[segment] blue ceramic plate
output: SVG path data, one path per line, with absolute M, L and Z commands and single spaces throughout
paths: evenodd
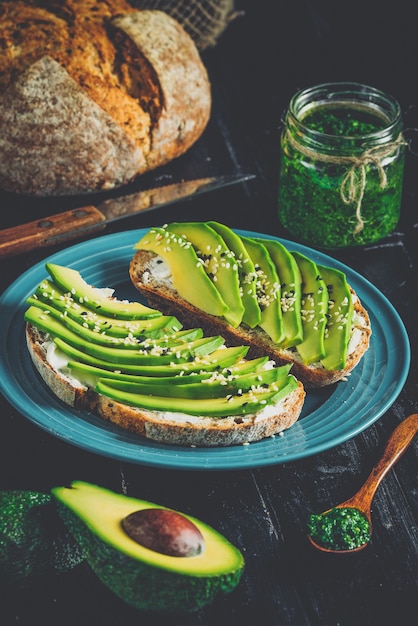
M 0 300 L 0 389 L 9 402 L 29 420 L 54 436 L 88 451 L 124 461 L 146 465 L 191 470 L 227 470 L 260 467 L 297 460 L 322 452 L 346 441 L 366 429 L 384 414 L 395 401 L 403 386 L 409 369 L 410 359 L 409 341 L 403 324 L 395 309 L 380 291 L 354 271 L 324 254 L 285 240 L 281 240 L 289 249 L 300 251 L 319 263 L 341 269 L 369 312 L 373 331 L 370 347 L 347 381 L 322 390 L 308 391 L 304 407 L 298 422 L 282 435 L 248 445 L 223 448 L 189 448 L 163 445 L 151 442 L 109 424 L 89 413 L 82 414 L 61 403 L 40 380 L 32 365 L 25 343 L 24 328 L 25 300 L 47 275 L 44 261 L 27 271 L 6 290 Z M 49 257 L 48 261 L 77 269 L 86 281 L 97 286 L 115 288 L 118 298 L 139 299 L 138 293 L 131 285 L 128 272 L 129 264 L 134 252 L 133 247 L 147 230 L 141 229 L 101 237 L 72 246 Z M 246 236 L 264 236 L 253 232 L 237 231 Z

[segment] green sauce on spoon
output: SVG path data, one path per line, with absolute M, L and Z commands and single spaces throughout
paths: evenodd
M 372 534 L 371 513 L 371 504 L 377 488 L 383 478 L 404 452 L 415 436 L 418 431 L 418 413 L 409 416 L 398 425 L 390 436 L 379 462 L 374 467 L 362 487 L 354 496 L 337 506 L 317 515 L 311 514 L 308 525 L 309 535 L 308 537 L 313 546 L 322 551 L 334 553 L 340 553 L 354 552 L 362 549 L 368 545 Z
M 364 544 L 369 542 L 371 534 L 371 526 L 366 516 L 358 509 L 351 507 L 336 507 L 327 512 L 320 514 L 311 514 L 308 526 L 310 535 L 315 542 L 327 549 L 338 550 L 352 550 L 358 548 Z

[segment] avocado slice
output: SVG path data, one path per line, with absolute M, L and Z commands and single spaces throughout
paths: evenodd
M 294 376 L 287 376 L 282 379 L 266 386 L 263 390 L 251 391 L 212 398 L 197 398 L 150 395 L 125 391 L 113 386 L 111 381 L 99 380 L 94 391 L 107 397 L 125 404 L 155 411 L 182 413 L 198 416 L 217 417 L 223 417 L 252 414 L 258 412 L 268 404 L 274 404 L 287 395 L 298 385 Z
M 25 588 L 42 579 L 55 574 L 65 573 L 82 562 L 84 558 L 82 551 L 66 527 L 57 513 L 55 503 L 50 494 L 31 491 L 10 490 L 0 492 L 0 579 L 15 584 L 20 587 Z
M 182 298 L 209 314 L 222 317 L 227 311 L 228 307 L 215 286 L 205 271 L 192 245 L 186 240 L 163 228 L 151 228 L 134 247 L 137 250 L 149 250 L 162 258 L 169 266 L 174 287 Z
M 227 375 L 217 372 L 213 377 L 192 376 L 184 377 L 178 376 L 174 384 L 168 383 L 167 379 L 145 380 L 140 378 L 136 381 L 129 381 L 107 377 L 103 382 L 115 389 L 134 394 L 146 394 L 163 397 L 200 399 L 211 398 L 223 398 L 230 395 L 240 395 L 248 392 L 254 388 L 267 388 L 272 384 L 278 385 L 287 376 L 290 366 L 283 366 L 269 369 L 255 373 L 247 373 L 240 376 Z M 201 380 L 194 380 L 196 377 Z
M 297 351 L 301 357 L 304 363 L 309 364 L 319 362 L 326 355 L 324 341 L 327 321 L 328 295 L 326 285 L 320 274 L 319 270 L 315 262 L 301 253 L 295 251 L 292 253 L 300 269 L 302 280 L 302 299 L 301 310 L 303 329 L 303 341 L 296 346 Z
M 157 375 L 152 375 L 152 370 L 159 367 L 148 368 L 148 373 L 143 374 L 137 373 L 131 374 L 124 372 L 108 370 L 98 366 L 77 361 L 68 360 L 67 366 L 73 373 L 76 378 L 94 388 L 100 378 L 108 378 L 114 380 L 119 380 L 129 382 L 141 382 L 156 385 L 161 385 L 163 381 L 164 385 L 185 385 L 189 383 L 197 383 L 211 378 L 220 375 L 225 377 L 238 376 L 249 374 L 255 374 L 266 367 L 268 357 L 258 357 L 258 358 L 246 360 L 235 364 L 210 370 L 208 369 L 204 370 L 195 362 L 195 370 L 189 373 L 183 369 L 175 375 L 170 369 L 170 375 L 163 376 Z
M 346 364 L 349 341 L 351 336 L 351 332 L 354 309 L 354 306 L 350 290 L 344 273 L 337 269 L 318 265 L 318 269 L 326 284 L 328 295 L 328 308 L 327 323 L 324 341 L 325 353 L 325 357 L 321 359 L 321 363 L 328 369 L 333 370 L 343 369 Z
M 261 312 L 261 320 L 259 325 L 271 338 L 276 343 L 280 343 L 284 338 L 284 334 L 280 304 L 280 300 L 281 292 L 280 283 L 276 268 L 265 245 L 254 239 L 242 236 L 241 239 L 247 251 L 253 262 L 256 273 L 256 288 L 257 298 Z
M 77 270 L 51 263 L 46 263 L 46 269 L 56 284 L 66 292 L 70 293 L 75 300 L 77 300 L 93 311 L 99 311 L 108 316 L 131 320 L 138 319 L 145 319 L 159 316 L 163 313 L 148 307 L 138 302 L 127 302 L 116 299 L 112 299 L 101 293 L 100 290 L 90 285 L 85 281 Z
M 51 263 L 46 263 L 46 269 L 56 284 L 63 290 L 70 293 L 78 301 L 94 311 L 101 311 L 107 316 L 125 319 L 140 319 L 157 317 L 163 314 L 154 309 L 148 307 L 138 302 L 127 302 L 110 298 L 103 294 L 97 289 L 90 285 L 85 281 L 77 270 Z
M 170 371 L 170 375 L 162 376 L 159 374 L 153 376 L 153 369 L 160 369 L 158 368 L 149 368 L 147 374 L 129 374 L 124 372 L 107 370 L 101 367 L 77 361 L 68 361 L 67 366 L 76 378 L 85 384 L 90 387 L 95 387 L 100 378 L 109 378 L 133 383 L 140 382 L 158 384 L 158 379 L 166 385 L 186 385 L 190 383 L 198 383 L 216 376 L 222 377 L 241 376 L 248 374 L 254 374 L 267 368 L 268 357 L 258 357 L 230 365 L 203 370 L 199 366 L 199 364 L 195 364 L 195 370 L 190 372 L 183 370 L 176 373 Z
M 130 335 L 136 337 L 157 335 L 163 332 L 176 331 L 182 328 L 180 321 L 173 316 L 167 316 L 161 315 L 147 319 L 131 320 L 114 318 L 103 315 L 103 312 L 93 311 L 74 299 L 70 293 L 62 290 L 52 280 L 44 280 L 38 287 L 33 295 L 28 298 L 26 302 L 42 308 L 47 309 L 52 306 L 66 316 L 77 322 L 82 326 L 100 332 L 105 332 L 108 336 L 123 337 Z
M 152 345 L 158 346 L 163 344 L 174 345 L 179 342 L 194 338 L 201 337 L 204 332 L 200 329 L 174 330 L 170 331 L 164 328 L 162 332 L 148 332 L 138 336 L 132 335 L 125 326 L 125 334 L 119 333 L 116 336 L 109 334 L 107 330 L 100 330 L 98 327 L 90 328 L 87 322 L 83 322 L 83 318 L 74 318 L 55 308 L 53 305 L 41 302 L 33 298 L 28 298 L 27 303 L 43 311 L 44 315 L 45 321 L 52 318 L 72 332 L 89 342 L 102 345 L 111 348 L 122 348 L 127 350 L 140 349 L 143 344 L 152 342 Z M 32 310 L 27 315 L 33 315 Z
M 160 346 L 153 340 L 144 343 L 142 349 L 130 350 L 123 348 L 105 346 L 94 343 L 74 332 L 59 320 L 48 314 L 41 309 L 31 306 L 25 313 L 25 320 L 51 335 L 62 339 L 66 342 L 94 357 L 105 360 L 118 365 L 128 364 L 133 365 L 157 365 L 168 364 L 174 360 L 180 362 L 189 360 L 194 355 L 203 356 L 220 347 L 224 342 L 223 338 L 219 336 L 198 338 L 188 342 L 165 346 Z
M 217 531 L 201 521 L 189 516 L 183 516 L 196 527 L 203 537 L 203 551 L 194 556 L 170 556 L 146 547 L 130 537 L 124 529 L 123 521 L 135 512 L 147 509 L 160 509 L 167 511 L 166 507 L 116 493 L 99 486 L 80 481 L 73 481 L 70 487 L 54 487 L 51 492 L 57 501 L 59 513 L 86 555 L 87 562 L 98 577 L 108 588 L 129 605 L 141 610 L 172 613 L 188 613 L 196 611 L 210 604 L 217 596 L 229 593 L 239 584 L 245 563 L 241 552 Z
M 217 232 L 223 239 L 228 247 L 232 252 L 237 263 L 241 297 L 244 308 L 244 313 L 241 321 L 252 329 L 261 323 L 261 311 L 258 303 L 256 289 L 256 274 L 254 264 L 241 239 L 235 232 L 225 225 L 215 221 L 210 221 L 206 223 Z
M 302 281 L 300 271 L 296 261 L 290 252 L 283 244 L 276 240 L 260 239 L 256 239 L 266 247 L 276 268 L 281 287 L 280 294 L 280 303 L 282 318 L 284 337 L 280 344 L 283 348 L 292 347 L 300 343 L 303 339 L 303 329 L 301 315 L 301 287 Z
M 171 376 L 181 372 L 206 371 L 213 371 L 225 367 L 234 367 L 236 363 L 245 357 L 248 351 L 248 346 L 241 346 L 222 348 L 216 350 L 202 358 L 197 356 L 192 360 L 183 362 L 181 361 L 177 362 L 173 361 L 168 364 L 153 365 L 149 363 L 145 365 L 118 364 L 89 355 L 64 341 L 58 337 L 54 337 L 54 343 L 58 350 L 65 355 L 74 360 L 113 372 L 115 371 L 129 374 L 155 376 Z
M 174 222 L 166 226 L 167 231 L 183 238 L 192 244 L 204 269 L 228 307 L 223 315 L 229 324 L 236 328 L 243 320 L 244 308 L 241 297 L 237 262 L 233 253 L 219 234 L 205 222 Z

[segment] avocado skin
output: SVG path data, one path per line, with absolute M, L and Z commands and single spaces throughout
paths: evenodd
M 218 595 L 230 593 L 239 583 L 244 569 L 244 559 L 239 551 L 223 538 L 226 548 L 235 552 L 235 566 L 232 571 L 219 574 L 192 574 L 180 573 L 147 563 L 132 557 L 119 550 L 95 533 L 91 523 L 85 522 L 70 506 L 65 504 L 65 488 L 53 488 L 52 493 L 57 499 L 57 509 L 63 520 L 86 556 L 86 560 L 99 579 L 117 596 L 131 606 L 142 611 L 157 613 L 185 614 L 195 612 L 212 603 Z M 86 489 L 91 497 L 97 497 L 98 517 L 100 509 L 99 502 L 103 499 L 107 500 L 107 509 L 113 497 L 116 501 L 126 497 L 100 487 L 75 480 L 71 486 L 82 490 Z M 197 520 L 193 520 L 200 530 L 208 527 Z M 183 568 L 186 557 L 177 557 Z M 143 507 L 143 501 L 138 500 L 138 510 Z M 97 496 L 92 494 L 97 490 Z
M 64 573 L 81 563 L 85 559 L 82 551 L 69 532 L 57 512 L 55 503 L 50 494 L 31 491 L 12 490 L 0 492 L 0 579 L 21 587 L 26 588 L 49 576 Z

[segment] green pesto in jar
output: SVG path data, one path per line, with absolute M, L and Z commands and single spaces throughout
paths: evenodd
M 404 167 L 404 145 L 399 107 L 396 102 L 389 101 L 391 106 L 374 106 L 362 101 L 363 95 L 357 96 L 355 88 L 346 89 L 343 97 L 336 88 L 336 97 L 326 100 L 321 91 L 318 103 L 307 105 L 307 96 L 299 106 L 297 96 L 292 100 L 286 119 L 286 126 L 282 134 L 278 202 L 280 221 L 289 232 L 304 243 L 327 249 L 363 245 L 376 242 L 392 232 L 399 221 L 401 204 Z
M 357 137 L 370 134 L 385 128 L 386 124 L 385 120 L 366 110 L 359 109 L 353 110 L 351 107 L 338 105 L 334 106 L 328 106 L 324 105 L 307 112 L 302 121 L 312 130 L 337 137 Z
M 312 514 L 308 524 L 309 534 L 315 542 L 325 548 L 333 550 L 352 550 L 361 546 L 370 541 L 371 531 L 369 522 L 361 511 L 353 507 L 336 507 L 327 512 L 318 515 Z

